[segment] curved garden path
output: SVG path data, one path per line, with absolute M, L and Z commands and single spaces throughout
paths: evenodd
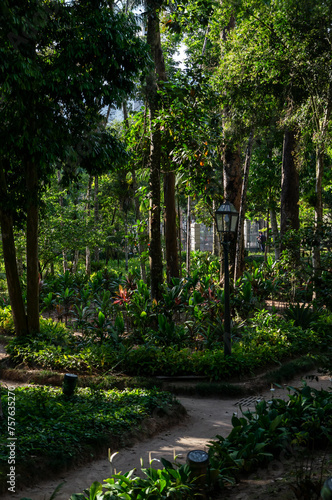
M 117 472 L 124 472 L 135 468 L 140 469 L 140 462 L 142 458 L 144 467 L 148 466 L 150 459 L 163 457 L 173 462 L 173 455 L 183 455 L 178 460 L 184 462 L 189 451 L 195 449 L 207 449 L 208 442 L 218 434 L 226 436 L 231 431 L 231 419 L 234 412 L 238 411 L 239 398 L 233 399 L 200 398 L 196 397 L 179 397 L 178 399 L 186 409 L 188 413 L 187 417 L 178 425 L 162 432 L 150 439 L 140 442 L 133 442 L 132 446 L 122 449 L 114 459 L 113 465 Z M 64 483 L 57 497 L 58 500 L 68 500 L 71 494 L 81 492 L 95 481 L 101 481 L 109 477 L 111 473 L 110 464 L 106 457 L 79 468 L 62 473 L 55 479 L 51 479 L 41 476 L 40 481 L 36 486 L 14 493 L 9 493 L 3 496 L 3 500 L 19 500 L 25 497 L 34 500 L 48 500 L 59 483 Z M 328 390 L 332 385 L 329 377 L 320 375 L 318 381 L 311 381 L 307 384 L 319 389 L 323 388 Z M 284 389 L 266 390 L 260 396 L 269 399 L 275 397 L 287 397 L 288 391 L 285 384 Z M 251 397 L 246 401 L 242 398 L 242 408 L 252 407 L 256 397 Z M 246 489 L 242 496 L 240 489 L 237 489 L 235 499 L 249 498 Z M 300 387 L 302 379 L 298 378 L 287 384 L 296 387 Z M 274 481 L 273 477 L 268 480 Z M 7 383 L 13 385 L 12 381 Z

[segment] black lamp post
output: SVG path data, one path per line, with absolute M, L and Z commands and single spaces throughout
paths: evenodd
M 229 273 L 229 264 L 228 260 L 229 246 L 228 235 L 236 232 L 238 219 L 238 213 L 233 204 L 226 200 L 218 209 L 215 213 L 215 217 L 218 231 L 220 236 L 220 241 L 224 250 L 224 268 L 225 272 L 224 287 L 224 352 L 225 356 L 231 355 L 231 332 L 230 309 Z

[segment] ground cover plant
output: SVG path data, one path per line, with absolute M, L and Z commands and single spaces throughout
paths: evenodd
M 256 371 L 305 354 L 316 355 L 323 353 L 328 356 L 331 350 L 330 343 L 332 317 L 326 314 L 306 329 L 295 325 L 293 321 L 288 321 L 275 313 L 264 310 L 257 312 L 253 318 L 235 332 L 233 339 L 233 351 L 231 357 L 225 357 L 220 338 L 207 345 L 204 337 L 192 339 L 192 344 L 185 348 L 182 343 L 170 343 L 151 341 L 151 336 L 146 337 L 145 342 L 138 344 L 135 335 L 133 340 L 131 336 L 111 335 L 104 334 L 104 340 L 101 344 L 99 339 L 77 335 L 60 323 L 55 323 L 50 319 L 42 320 L 42 333 L 22 338 L 13 337 L 7 344 L 7 350 L 13 363 L 46 369 L 64 370 L 90 374 L 123 373 L 129 375 L 150 377 L 157 375 L 198 375 L 205 376 L 212 380 L 228 380 L 235 376 L 243 376 Z
M 132 471 L 113 475 L 103 483 L 95 482 L 86 492 L 73 494 L 70 500 L 104 500 L 118 497 L 131 499 L 199 498 L 202 494 L 204 498 L 216 498 L 218 491 L 223 491 L 222 496 L 226 495 L 225 488 L 229 491 L 241 474 L 255 471 L 260 467 L 267 467 L 274 463 L 281 465 L 287 461 L 290 457 L 305 462 L 303 458 L 320 449 L 330 452 L 332 443 L 332 393 L 324 390 L 316 390 L 306 385 L 300 389 L 289 388 L 290 392 L 288 401 L 277 399 L 257 401 L 255 411 L 244 411 L 239 415 L 233 414 L 232 429 L 227 437 L 216 436 L 209 446 L 209 455 L 210 465 L 205 475 L 198 477 L 194 475 L 189 466 L 162 460 L 163 469 L 156 469 L 151 466 L 143 470 L 144 477 L 140 478 Z M 309 500 L 318 499 L 325 477 L 324 473 L 314 479 L 308 467 L 301 479 L 293 478 L 293 490 L 305 496 L 297 496 Z
M 171 412 L 172 406 L 177 408 L 177 412 L 181 415 L 181 407 L 176 404 L 172 395 L 155 389 L 129 389 L 122 391 L 111 390 L 103 391 L 96 388 L 79 388 L 73 396 L 69 397 L 64 395 L 61 388 L 45 387 L 18 387 L 10 391 L 4 387 L 0 387 L 0 392 L 4 415 L 4 419 L 0 421 L 1 446 L 0 451 L 0 479 L 1 489 L 5 490 L 8 471 L 9 448 L 7 444 L 8 430 L 8 416 L 12 414 L 10 399 L 15 400 L 15 436 L 19 436 L 19 452 L 15 457 L 16 475 L 23 477 L 25 481 L 31 479 L 35 480 L 42 470 L 60 471 L 61 469 L 88 461 L 102 453 L 107 453 L 107 448 L 117 448 L 126 444 L 140 431 L 144 419 L 152 416 L 156 417 Z

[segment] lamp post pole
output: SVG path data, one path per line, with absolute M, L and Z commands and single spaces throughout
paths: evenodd
M 223 338 L 224 344 L 224 356 L 231 356 L 231 330 L 230 307 L 229 271 L 229 244 L 228 235 L 236 232 L 238 217 L 238 213 L 233 205 L 228 200 L 219 207 L 219 208 L 215 213 L 215 218 L 220 238 L 221 245 L 223 246 L 224 252 L 224 334 Z M 222 239 L 222 233 L 224 236 Z
M 224 345 L 224 355 L 227 356 L 231 355 L 231 332 L 230 309 L 230 300 L 229 277 L 229 261 L 228 257 L 229 251 L 229 242 L 224 238 L 222 244 L 224 251 L 224 333 L 223 337 Z

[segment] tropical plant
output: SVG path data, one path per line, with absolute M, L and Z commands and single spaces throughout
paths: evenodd
M 284 317 L 288 320 L 293 322 L 295 326 L 305 329 L 312 327 L 313 323 L 317 322 L 319 316 L 319 312 L 313 309 L 311 305 L 306 305 L 305 303 L 301 304 L 297 303 L 296 305 L 290 303 L 288 307 L 283 313 Z

